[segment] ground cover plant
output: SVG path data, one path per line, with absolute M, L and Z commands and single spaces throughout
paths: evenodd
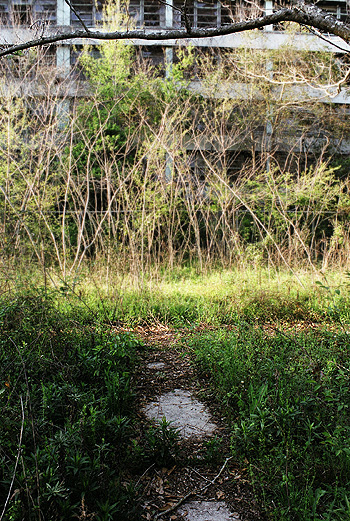
M 304 288 L 288 273 L 270 273 L 264 270 L 213 272 L 204 275 L 188 268 L 142 278 L 138 281 L 117 277 L 106 284 L 105 274 L 94 269 L 94 278 L 63 282 L 52 274 L 50 287 L 36 273 L 37 285 L 4 278 L 0 306 L 1 412 L 3 420 L 1 432 L 1 470 L 0 489 L 3 519 L 70 519 L 90 514 L 96 519 L 139 519 L 138 491 L 131 479 L 123 480 L 126 470 L 144 468 L 155 463 L 162 465 L 177 458 L 176 437 L 164 423 L 159 430 L 152 427 L 140 438 L 135 425 L 132 377 L 138 352 L 143 346 L 134 334 L 117 332 L 122 325 L 132 329 L 139 325 L 166 323 L 186 337 L 185 350 L 189 349 L 200 375 L 208 375 L 231 426 L 231 450 L 234 457 L 249 469 L 252 482 L 267 519 L 347 519 L 349 514 L 349 380 L 348 293 L 347 278 L 338 274 L 320 277 L 316 285 L 314 274 L 298 274 Z
M 55 292 L 42 288 L 28 288 L 14 293 L 2 295 L 0 306 L 1 319 L 0 336 L 1 411 L 2 425 L 0 432 L 0 489 L 1 519 L 11 520 L 28 519 L 89 519 L 88 515 L 97 520 L 120 519 L 138 519 L 137 493 L 132 484 L 121 484 L 125 462 L 126 449 L 133 433 L 133 393 L 131 385 L 132 371 L 141 342 L 129 333 L 117 334 L 77 305 L 70 305 L 70 311 L 63 312 L 55 303 L 57 296 Z
M 232 430 L 231 445 L 232 453 L 248 468 L 257 493 L 264 506 L 268 519 L 292 520 L 350 519 L 349 498 L 350 475 L 349 444 L 350 428 L 349 417 L 350 395 L 349 384 L 350 372 L 349 357 L 350 337 L 341 329 L 330 332 L 326 330 L 299 332 L 297 326 L 286 334 L 283 329 L 262 330 L 242 320 L 234 331 L 221 330 L 197 334 L 190 343 L 196 357 L 196 363 L 201 374 L 210 377 L 224 409 L 231 419 Z

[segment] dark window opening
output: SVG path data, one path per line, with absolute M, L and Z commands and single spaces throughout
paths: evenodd
M 56 24 L 57 19 L 56 10 L 56 2 L 52 1 L 47 1 L 43 3 L 39 2 L 33 5 L 35 18 L 51 24 Z
M 14 25 L 30 25 L 32 22 L 32 6 L 30 5 L 18 4 L 13 4 L 12 9 L 12 13 L 13 21 Z
M 91 0 L 81 1 L 83 0 L 73 0 L 71 3 L 74 9 L 71 10 L 71 21 L 72 25 L 82 25 L 77 15 L 77 13 L 86 26 L 91 27 L 94 25 L 94 2 Z
M 7 25 L 9 20 L 8 17 L 8 13 L 7 6 L 3 5 L 0 5 L 0 23 L 3 25 Z
M 156 0 L 144 0 L 144 27 L 158 27 L 165 26 L 165 9 L 164 5 L 160 3 Z

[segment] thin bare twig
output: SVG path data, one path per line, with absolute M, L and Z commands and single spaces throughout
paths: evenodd
M 348 52 L 350 51 L 340 46 L 333 42 L 329 39 L 324 36 L 319 30 L 315 30 L 311 27 L 306 26 L 301 24 L 301 26 L 306 28 L 310 33 L 323 40 L 329 44 L 342 51 L 346 53 L 350 53 Z
M 210 482 L 210 479 L 207 478 L 198 472 L 195 468 L 191 467 L 189 468 L 202 479 L 205 481 Z
M 232 456 L 228 458 L 227 457 L 219 472 L 212 480 L 203 487 L 198 490 L 195 489 L 191 491 L 183 497 L 174 505 L 170 508 L 165 511 L 159 513 L 155 516 L 154 521 L 156 521 L 162 517 L 174 511 L 186 501 L 189 497 L 200 494 L 206 491 L 209 487 L 215 483 L 222 473 L 226 467 L 228 462 L 234 457 Z
M 137 482 L 135 486 L 137 487 L 139 484 L 141 480 L 155 465 L 155 463 L 151 464 L 153 465 L 150 465 L 140 477 Z
M 0 517 L 0 521 L 2 521 L 4 517 L 7 506 L 10 499 L 13 486 L 17 470 L 17 468 L 22 448 L 22 441 L 24 425 L 24 412 L 23 401 L 22 396 L 20 396 L 21 408 L 22 419 L 20 432 L 19 443 L 18 447 L 16 460 L 14 469 L 11 482 L 6 500 Z
M 182 5 L 183 10 L 185 26 L 186 27 L 186 31 L 190 36 L 191 32 L 191 25 L 188 16 L 187 4 L 187 0 L 184 0 L 183 7 Z
M 181 13 L 182 15 L 183 13 L 183 9 L 180 8 L 173 5 L 169 3 L 164 0 L 158 0 L 159 3 L 165 6 L 168 6 L 172 8 L 172 9 L 177 11 Z
M 81 24 L 85 30 L 86 32 L 86 33 L 90 34 L 90 31 L 84 22 L 79 14 L 74 7 L 70 1 L 71 0 L 65 0 L 65 1 L 70 8 L 78 19 Z

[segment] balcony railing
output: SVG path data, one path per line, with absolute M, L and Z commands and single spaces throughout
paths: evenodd
M 250 17 L 260 16 L 264 11 L 265 2 L 261 0 L 254 2 L 231 0 L 189 0 L 187 4 L 187 14 L 188 20 L 193 28 L 221 27 L 235 21 Z M 130 21 L 136 28 L 163 29 L 172 27 L 177 28 L 185 28 L 185 17 L 183 12 L 184 0 L 167 0 L 174 5 L 171 16 L 171 20 L 167 19 L 166 9 L 166 2 L 159 0 L 129 0 L 129 8 Z M 0 0 L 0 21 L 3 26 L 27 26 L 36 21 L 41 20 L 54 25 L 57 21 L 57 0 Z M 76 26 L 81 25 L 80 18 L 87 27 L 93 27 L 100 24 L 102 20 L 103 3 L 107 0 L 71 0 L 70 21 L 71 25 Z M 339 20 L 350 23 L 350 6 L 347 0 L 321 0 L 317 5 L 330 13 Z M 283 3 L 290 5 L 290 1 Z M 274 29 L 283 29 L 279 26 Z
M 102 18 L 102 10 L 103 2 L 99 0 L 100 1 L 90 0 L 72 0 L 71 3 L 74 9 L 71 10 L 71 23 L 73 26 L 82 25 L 76 13 L 78 13 L 81 19 L 87 27 L 93 27 L 97 25 L 101 22 Z
M 28 2 L 24 3 L 19 1 L 0 0 L 0 22 L 2 26 L 12 26 L 16 27 L 21 26 L 28 26 L 37 21 L 41 21 L 45 23 L 56 24 L 57 19 L 56 8 L 56 0 L 38 0 L 35 2 Z
M 189 2 L 187 8 L 187 15 L 190 23 L 194 28 L 217 27 L 230 23 L 232 10 L 229 4 L 225 5 L 216 1 L 201 1 L 194 0 L 193 2 Z M 134 22 L 136 27 L 155 28 L 159 29 L 164 28 L 169 28 L 165 15 L 165 5 L 157 0 L 130 0 L 129 9 L 129 13 Z M 182 12 L 183 8 L 183 1 L 175 0 L 172 18 L 172 27 L 177 28 L 185 27 L 185 18 Z

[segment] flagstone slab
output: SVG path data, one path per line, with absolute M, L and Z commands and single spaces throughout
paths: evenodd
M 161 369 L 165 367 L 165 363 L 161 362 L 155 362 L 147 364 L 147 368 L 152 369 Z
M 160 421 L 164 418 L 171 423 L 172 426 L 178 429 L 181 437 L 186 439 L 192 437 L 200 438 L 212 435 L 217 426 L 211 419 L 211 415 L 204 404 L 195 399 L 189 391 L 178 389 L 177 390 L 167 393 L 159 397 L 157 401 L 152 402 L 145 407 L 145 412 L 148 418 L 153 420 Z
M 239 521 L 238 513 L 231 513 L 230 511 L 224 502 L 206 501 L 193 501 L 181 506 L 176 513 L 182 515 L 184 520 L 189 521 Z

